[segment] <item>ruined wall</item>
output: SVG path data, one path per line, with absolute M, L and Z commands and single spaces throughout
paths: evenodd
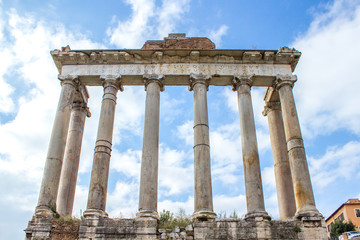
M 216 240 L 235 239 L 239 240 L 252 239 L 271 240 L 290 239 L 307 240 L 311 239 L 322 240 L 327 240 L 325 224 L 324 219 L 307 217 L 302 220 L 266 220 L 262 219 L 258 220 L 248 221 L 241 219 L 217 219 L 214 221 L 198 221 L 191 224 L 184 228 L 175 227 L 173 230 L 165 229 L 158 229 L 157 221 L 151 218 L 145 219 L 119 219 L 103 218 L 83 219 L 79 227 L 79 222 L 58 223 L 51 221 L 51 227 L 46 237 L 43 231 L 40 235 L 33 231 L 32 236 L 27 235 L 27 240 L 56 240 L 63 239 L 68 240 L 72 239 L 87 240 L 91 239 L 94 240 L 137 239 L 141 240 L 146 239 L 167 239 L 190 240 L 202 240 L 207 239 Z
M 215 49 L 215 45 L 210 39 L 206 38 L 188 38 L 183 34 L 169 34 L 169 38 L 164 38 L 164 40 L 150 40 L 146 42 L 145 43 L 142 48 L 143 49 Z

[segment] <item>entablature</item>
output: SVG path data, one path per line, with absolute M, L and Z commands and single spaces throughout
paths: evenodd
M 72 50 L 68 47 L 61 50 L 54 50 L 50 52 L 56 65 L 60 74 L 63 66 L 68 65 L 118 64 L 169 64 L 179 63 L 220 64 L 281 64 L 290 65 L 292 71 L 294 70 L 301 54 L 299 51 L 285 47 L 275 50 L 215 50 L 173 49 L 129 50 L 125 49 L 117 50 Z
M 82 84 L 92 86 L 101 85 L 100 75 L 113 74 L 122 76 L 122 86 L 128 85 L 132 86 L 143 85 L 143 75 L 150 74 L 162 74 L 165 76 L 164 85 L 189 85 L 189 74 L 205 74 L 211 76 L 210 85 L 222 86 L 231 85 L 234 75 L 254 75 L 254 79 L 253 86 L 272 86 L 276 75 L 291 75 L 298 61 L 301 54 L 299 51 L 285 47 L 278 50 L 220 50 L 214 49 L 210 50 L 196 49 L 171 49 L 129 50 L 125 49 L 117 50 L 70 50 L 70 47 L 66 47 L 61 50 L 52 50 L 51 54 L 61 75 L 77 75 Z

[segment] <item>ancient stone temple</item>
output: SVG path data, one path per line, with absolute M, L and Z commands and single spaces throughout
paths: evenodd
M 54 239 L 54 228 L 52 221 L 56 213 L 63 216 L 72 214 L 83 132 L 85 119 L 91 115 L 87 105 L 89 95 L 86 86 L 98 86 L 103 88 L 103 97 L 93 162 L 87 207 L 83 214 L 77 234 L 79 239 L 268 239 L 327 239 L 324 220 L 316 207 L 297 113 L 292 89 L 297 78 L 293 73 L 301 54 L 299 51 L 285 47 L 275 50 L 231 50 L 215 49 L 215 45 L 207 38 L 188 38 L 183 34 L 171 34 L 162 41 L 147 41 L 141 50 L 72 50 L 68 47 L 52 51 L 51 54 L 58 69 L 61 83 L 61 93 L 49 145 L 38 202 L 33 217 L 26 230 L 26 239 Z M 194 211 L 192 216 L 193 222 L 183 232 L 175 231 L 170 237 L 157 229 L 159 216 L 157 207 L 160 94 L 167 86 L 186 86 L 193 94 L 194 102 Z M 213 209 L 207 101 L 207 93 L 210 85 L 221 86 L 231 86 L 238 98 L 238 103 L 242 149 L 242 158 L 244 170 L 247 212 L 243 219 L 218 219 Z M 146 95 L 139 201 L 136 217 L 132 219 L 109 219 L 106 208 L 109 168 L 111 158 L 114 117 L 118 92 L 126 91 L 125 86 L 134 86 L 145 87 Z M 251 94 L 251 87 L 267 87 L 264 102 L 265 107 L 263 113 L 268 119 L 273 156 L 280 220 L 271 220 L 265 208 Z M 57 239 L 67 239 L 63 236 Z

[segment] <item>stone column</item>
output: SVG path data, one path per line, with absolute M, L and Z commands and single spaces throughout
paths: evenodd
M 256 135 L 255 125 L 250 91 L 253 80 L 252 76 L 235 76 L 234 81 L 233 90 L 237 90 L 241 135 L 242 149 L 246 196 L 247 212 L 245 216 L 246 219 L 253 219 L 257 217 L 270 218 L 264 208 L 264 201 L 261 177 L 258 149 Z
M 113 129 L 114 125 L 115 111 L 117 97 L 116 96 L 119 88 L 122 90 L 120 83 L 120 75 L 105 75 L 107 76 L 100 76 L 103 81 L 104 92 L 101 109 L 96 144 L 94 154 L 94 158 L 89 192 L 87 209 L 84 213 L 85 217 L 95 216 L 98 217 L 106 217 L 109 215 L 105 212 L 106 206 L 106 202 L 108 182 L 109 169 L 112 146 Z
M 52 216 L 56 210 L 56 203 L 58 191 L 60 177 L 64 153 L 67 137 L 72 105 L 76 88 L 76 84 L 77 76 L 73 76 L 69 75 L 65 76 L 59 75 L 59 79 L 61 82 L 62 88 L 51 136 L 48 149 L 47 157 L 43 174 L 42 182 L 39 195 L 38 203 L 35 212 L 35 216 Z
M 76 185 L 77 180 L 80 157 L 83 135 L 84 128 L 86 116 L 90 117 L 90 113 L 88 109 L 87 104 L 82 102 L 75 102 L 73 105 L 68 136 L 65 152 L 63 165 L 61 173 L 59 190 L 57 199 L 58 213 L 62 216 L 72 216 Z
M 202 220 L 209 219 L 213 219 L 217 216 L 213 211 L 212 191 L 211 174 L 210 154 L 209 137 L 208 115 L 207 102 L 207 93 L 209 84 L 210 76 L 201 74 L 190 74 L 190 83 L 189 90 L 194 92 L 194 169 L 194 209 L 193 218 Z
M 285 132 L 288 153 L 290 162 L 296 205 L 296 217 L 300 218 L 304 216 L 321 216 L 321 215 L 316 208 L 314 198 L 309 172 L 299 123 L 294 99 L 292 91 L 293 85 L 297 78 L 293 75 L 291 76 L 288 75 L 284 76 L 278 76 L 275 82 L 275 86 L 279 93 Z
M 296 209 L 292 179 L 287 150 L 285 136 L 283 121 L 282 116 L 280 102 L 276 101 L 274 102 L 267 102 L 262 115 L 267 116 L 268 120 L 270 137 L 272 148 L 276 186 L 279 211 L 280 219 L 289 219 L 294 217 Z
M 139 201 L 139 212 L 137 213 L 137 217 L 149 217 L 158 219 L 159 217 L 157 210 L 158 172 L 158 163 L 159 141 L 159 124 L 160 102 L 160 91 L 164 90 L 163 82 L 164 76 L 162 75 L 144 75 L 145 88 L 146 94 L 145 115 L 144 124 L 143 142 L 141 166 Z

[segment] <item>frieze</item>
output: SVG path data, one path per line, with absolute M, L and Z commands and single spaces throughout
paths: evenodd
M 291 74 L 291 68 L 287 65 L 261 64 L 121 64 L 103 65 L 97 64 L 99 65 L 67 65 L 63 66 L 62 73 L 66 75 L 98 76 L 99 75 L 135 75 L 154 74 L 177 75 L 188 75 L 192 73 L 196 74 L 221 75 L 273 75 L 273 76 Z
M 281 75 L 289 75 L 293 74 L 289 65 L 273 64 L 200 64 L 192 63 L 186 64 L 180 63 L 182 64 L 115 64 L 77 65 L 65 65 L 62 69 L 62 74 L 67 75 L 76 75 L 80 76 L 81 82 L 87 85 L 97 85 L 99 84 L 98 80 L 99 76 L 108 75 L 121 75 L 123 80 L 122 81 L 124 85 L 142 85 L 141 76 L 151 74 L 164 75 L 166 80 L 165 85 L 187 85 L 190 74 L 200 74 L 209 75 L 218 79 L 211 82 L 212 85 L 231 85 L 232 76 L 244 75 L 254 75 L 258 79 L 254 84 L 258 86 L 271 86 L 276 76 Z

